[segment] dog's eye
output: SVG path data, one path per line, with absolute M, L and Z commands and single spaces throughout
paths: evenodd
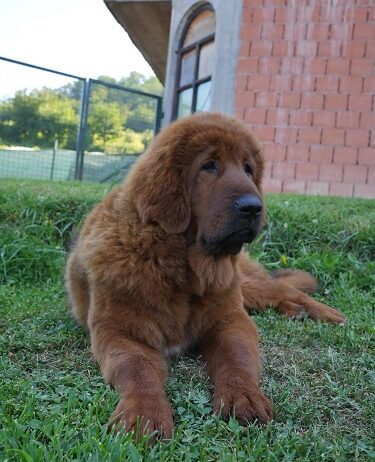
M 211 160 L 212 161 L 207 162 L 201 166 L 201 170 L 204 171 L 213 172 L 211 173 L 217 172 L 218 168 L 217 169 L 217 165 L 215 161 Z
M 248 175 L 252 175 L 252 169 L 250 165 L 249 164 L 245 164 L 243 168 L 244 168 L 245 173 Z

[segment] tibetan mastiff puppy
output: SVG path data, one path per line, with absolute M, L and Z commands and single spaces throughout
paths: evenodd
M 66 271 L 66 285 L 75 319 L 89 329 L 93 355 L 100 365 L 105 380 L 120 392 L 120 400 L 112 417 L 113 422 L 129 431 L 140 425 L 141 433 L 156 433 L 169 438 L 173 430 L 172 409 L 165 392 L 168 356 L 182 353 L 192 347 L 196 347 L 206 361 L 209 375 L 214 384 L 214 410 L 226 418 L 234 413 L 239 423 L 246 424 L 255 420 L 262 424 L 272 419 L 272 405 L 259 388 L 261 365 L 256 325 L 245 310 L 262 310 L 269 306 L 290 317 L 296 317 L 303 313 L 314 319 L 342 323 L 346 319 L 340 312 L 314 300 L 307 293 L 314 292 L 315 279 L 306 272 L 288 270 L 270 274 L 242 251 L 243 245 L 254 240 L 264 222 L 265 210 L 262 193 L 263 154 L 260 146 L 245 125 L 232 118 L 214 113 L 205 113 L 185 118 L 172 124 L 158 135 L 148 149 L 136 162 L 126 180 L 99 203 L 86 219 L 77 242 L 68 259 Z

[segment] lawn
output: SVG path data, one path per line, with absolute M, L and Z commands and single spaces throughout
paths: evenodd
M 211 414 L 212 390 L 201 361 L 194 356 L 178 358 L 171 362 L 168 394 L 173 404 L 176 432 L 173 440 L 148 447 L 146 439 L 135 444 L 129 435 L 111 433 L 105 425 L 117 401 L 117 394 L 106 385 L 90 354 L 87 333 L 73 322 L 67 309 L 63 285 L 63 268 L 70 237 L 90 209 L 107 191 L 104 185 L 17 180 L 1 180 L 0 185 L 0 356 L 0 461 L 7 461 L 180 461 L 375 461 L 375 433 L 374 310 L 375 302 L 375 201 L 326 197 L 271 195 L 267 197 L 268 212 L 267 227 L 249 251 L 269 268 L 296 267 L 311 271 L 319 278 L 320 286 L 317 298 L 343 311 L 349 319 L 345 326 L 302 321 L 289 321 L 270 310 L 254 316 L 260 332 L 264 370 L 262 388 L 274 403 L 274 422 L 260 429 L 256 424 L 243 428 L 233 419 L 226 423 Z

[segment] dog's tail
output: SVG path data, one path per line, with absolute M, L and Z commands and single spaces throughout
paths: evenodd
M 302 270 L 283 269 L 272 272 L 271 275 L 274 278 L 281 279 L 297 289 L 306 293 L 310 294 L 315 293 L 318 288 L 318 284 L 314 276 L 309 273 Z

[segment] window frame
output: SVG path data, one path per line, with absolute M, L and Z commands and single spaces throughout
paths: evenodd
M 215 42 L 215 32 L 210 34 L 199 40 L 187 46 L 183 47 L 183 43 L 187 32 L 193 20 L 203 12 L 208 10 L 216 14 L 212 6 L 208 4 L 206 4 L 197 9 L 187 22 L 184 27 L 180 37 L 178 49 L 175 51 L 177 55 L 177 69 L 174 90 L 173 106 L 172 115 L 172 120 L 176 120 L 178 116 L 178 112 L 179 96 L 182 91 L 192 88 L 193 93 L 191 107 L 191 114 L 195 114 L 196 110 L 198 87 L 202 84 L 212 80 L 212 74 L 203 78 L 198 79 L 199 66 L 201 50 L 204 46 L 211 42 Z M 187 84 L 180 86 L 179 84 L 181 76 L 182 60 L 182 56 L 186 53 L 194 49 L 196 50 L 194 73 L 194 79 Z

